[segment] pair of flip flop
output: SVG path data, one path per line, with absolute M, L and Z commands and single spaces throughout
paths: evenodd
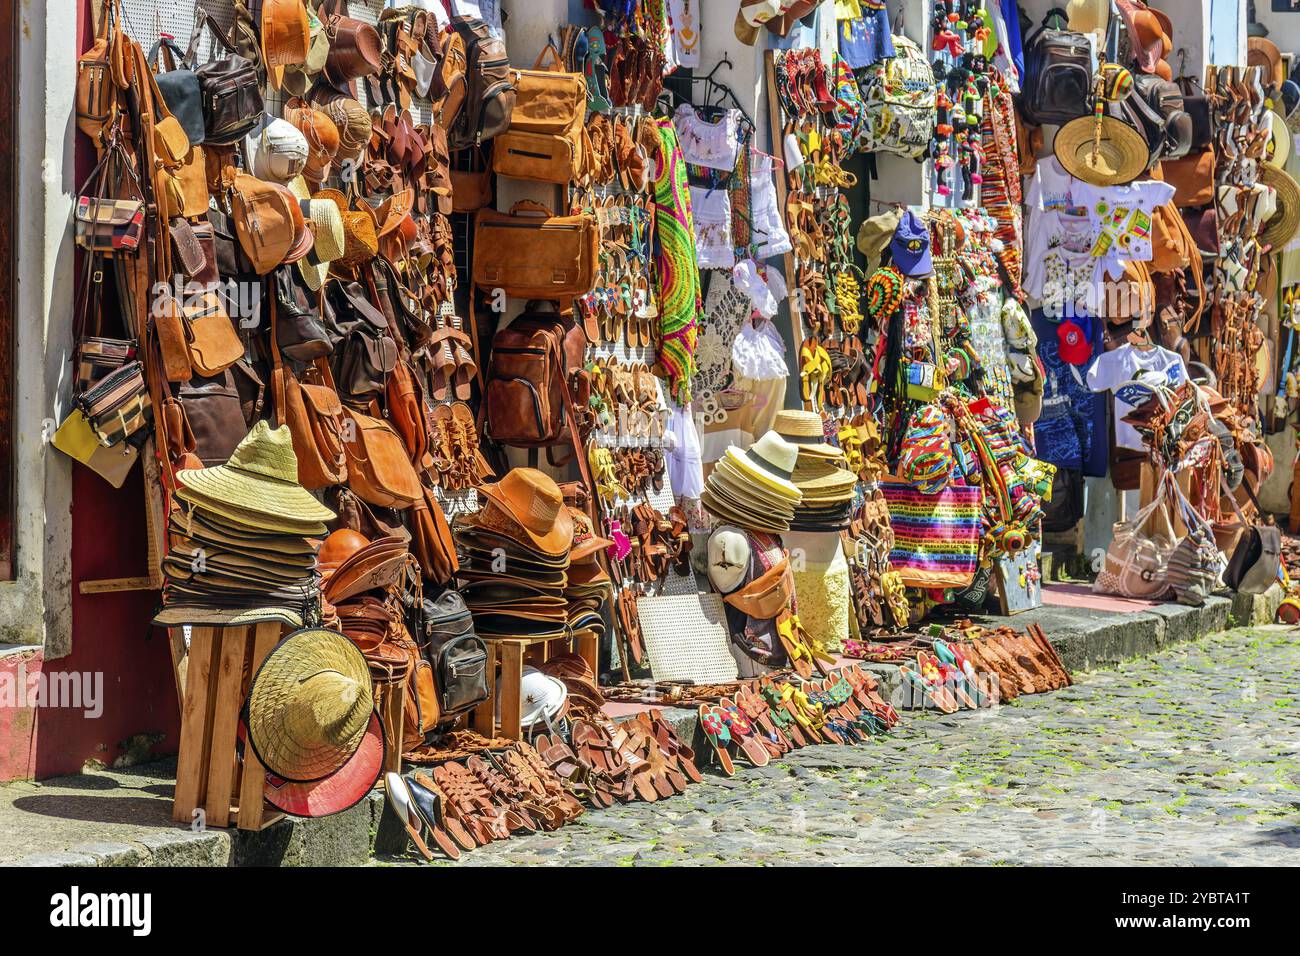
M 770 763 L 771 755 L 763 739 L 758 736 L 749 720 L 729 698 L 723 698 L 719 704 L 701 704 L 699 708 L 700 725 L 724 774 L 734 776 L 735 768 L 733 750 L 743 754 L 754 767 L 764 767 Z

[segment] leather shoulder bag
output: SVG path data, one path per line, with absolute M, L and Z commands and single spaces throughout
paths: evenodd
M 475 216 L 473 282 L 480 289 L 501 288 L 506 294 L 527 299 L 569 299 L 586 294 L 594 287 L 596 276 L 598 235 L 595 219 L 587 215 L 555 216 L 548 207 L 532 201 L 517 202 L 507 214 L 483 208 Z

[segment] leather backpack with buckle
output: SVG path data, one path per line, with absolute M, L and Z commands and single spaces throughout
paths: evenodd
M 504 40 L 493 35 L 487 24 L 479 18 L 457 16 L 452 19 L 451 25 L 462 41 L 465 55 L 465 97 L 455 124 L 448 127 L 450 148 L 457 149 L 478 146 L 509 127 L 516 97 L 514 82 Z
M 560 184 L 566 184 L 577 177 L 583 163 L 582 133 L 586 110 L 586 84 L 582 74 L 563 72 L 563 64 L 554 45 L 548 45 L 538 57 L 532 70 L 513 70 L 516 98 L 508 129 L 497 136 L 493 146 L 493 168 L 496 173 L 513 178 Z
M 1025 76 L 1022 85 L 1021 107 L 1027 121 L 1034 125 L 1063 124 L 1088 112 L 1093 83 L 1092 48 L 1087 35 L 1066 29 L 1068 18 L 1064 10 L 1053 7 L 1045 16 L 1040 27 L 1024 41 Z

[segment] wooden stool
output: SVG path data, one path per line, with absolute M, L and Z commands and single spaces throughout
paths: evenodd
M 192 628 L 182 695 L 181 727 L 173 815 L 176 822 L 192 824 L 200 807 L 204 826 L 225 828 L 233 821 L 240 830 L 259 830 L 281 819 L 284 814 L 264 808 L 265 769 L 250 746 L 245 745 L 242 763 L 236 753 L 239 716 L 253 676 L 282 636 L 282 625 L 274 621 L 247 626 Z
M 481 735 L 491 738 L 497 736 L 496 705 L 499 690 L 501 706 L 500 736 L 515 740 L 521 739 L 522 673 L 526 658 L 535 663 L 543 663 L 557 654 L 571 651 L 573 642 L 577 642 L 577 651 L 596 674 L 599 640 L 597 636 L 584 634 L 575 638 L 484 638 L 488 651 L 488 698 L 473 711 L 472 728 Z M 502 666 L 499 682 L 495 679 L 497 662 Z

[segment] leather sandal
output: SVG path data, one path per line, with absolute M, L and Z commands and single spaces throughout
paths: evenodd
M 711 747 L 714 755 L 724 774 L 729 777 L 734 775 L 735 769 L 729 750 L 733 738 L 726 721 L 713 705 L 701 704 L 699 708 L 700 727 Z

